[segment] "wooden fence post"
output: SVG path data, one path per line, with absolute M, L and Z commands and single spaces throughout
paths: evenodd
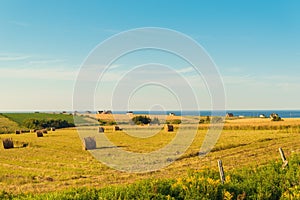
M 221 183 L 224 184 L 225 180 L 225 175 L 222 163 L 222 160 L 218 160 L 218 166 L 220 175 Z
M 283 165 L 282 166 L 283 168 L 287 166 L 288 165 L 288 161 L 287 161 L 283 151 L 281 147 L 280 146 L 279 151 L 281 156 L 282 162 L 283 160 Z

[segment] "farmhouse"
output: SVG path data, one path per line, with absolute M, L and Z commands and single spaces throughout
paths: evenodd
M 261 118 L 265 118 L 267 117 L 263 114 L 260 114 L 259 117 Z
M 128 111 L 127 110 L 126 115 L 133 115 L 133 111 Z
M 234 117 L 233 113 L 228 113 L 227 112 L 226 117 Z

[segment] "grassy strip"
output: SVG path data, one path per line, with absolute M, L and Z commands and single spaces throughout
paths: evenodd
M 68 121 L 70 123 L 74 123 L 73 117 L 72 115 L 60 114 L 41 113 L 40 113 L 3 113 L 2 115 L 14 121 L 20 125 L 22 125 L 25 120 L 32 119 L 42 120 L 53 119 L 59 119 Z
M 149 179 L 126 186 L 120 186 L 108 187 L 100 189 L 88 188 L 75 188 L 67 191 L 41 194 L 37 195 L 31 194 L 12 195 L 5 192 L 0 193 L 0 199 L 180 199 L 267 199 L 300 199 L 300 155 L 293 155 L 290 160 L 288 167 L 282 169 L 281 162 L 273 162 L 258 168 L 244 168 L 227 172 L 226 180 L 225 184 L 221 184 L 219 180 L 219 176 L 218 172 L 207 168 L 203 170 L 189 172 L 187 176 L 183 178 L 171 179 Z
M 68 123 L 73 124 L 74 124 L 74 117 L 76 121 L 76 124 L 82 124 L 90 122 L 88 121 L 83 117 L 79 116 L 75 116 L 68 114 L 60 114 L 42 113 L 3 113 L 2 115 L 7 118 L 15 122 L 20 126 L 23 126 L 25 121 L 27 121 L 31 119 L 40 120 L 66 120 Z

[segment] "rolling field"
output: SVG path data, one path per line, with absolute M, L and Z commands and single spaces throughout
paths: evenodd
M 186 177 L 189 171 L 206 169 L 217 170 L 217 160 L 222 159 L 225 171 L 231 173 L 244 168 L 257 168 L 264 166 L 273 161 L 281 162 L 278 148 L 282 146 L 288 158 L 300 154 L 300 133 L 299 129 L 295 128 L 300 123 L 300 119 L 288 120 L 277 123 L 264 120 L 264 126 L 274 126 L 274 129 L 258 130 L 246 127 L 256 126 L 255 125 L 257 119 L 246 119 L 249 121 L 241 120 L 234 120 L 235 124 L 243 124 L 246 128 L 234 130 L 223 130 L 218 142 L 210 153 L 205 158 L 199 158 L 198 153 L 207 130 L 199 129 L 193 142 L 181 158 L 177 160 L 170 165 L 160 170 L 146 173 L 133 173 L 121 172 L 110 168 L 99 162 L 87 151 L 83 150 L 81 141 L 75 128 L 61 129 L 54 132 L 50 132 L 41 138 L 37 138 L 35 134 L 31 133 L 18 135 L 12 134 L 4 134 L 0 135 L 1 138 L 12 137 L 14 142 L 19 143 L 28 143 L 28 147 L 4 150 L 1 143 L 0 148 L 0 188 L 6 192 L 13 194 L 30 193 L 58 192 L 74 188 L 101 188 L 114 185 L 118 186 L 125 185 L 138 181 L 152 179 L 172 179 L 180 177 Z M 147 137 L 137 138 L 129 135 L 122 131 L 118 132 L 113 132 L 111 127 L 104 133 L 114 144 L 125 150 L 136 152 L 148 152 L 156 150 L 164 146 L 175 137 L 176 132 L 172 133 L 167 133 L 162 130 L 154 135 L 144 135 Z M 137 135 L 153 127 L 143 127 L 131 132 Z M 232 122 L 225 123 L 227 127 Z
M 0 116 L 0 134 L 5 133 L 11 133 L 18 129 L 20 129 L 20 126 L 15 122 L 1 115 Z
M 60 119 L 61 120 L 65 120 L 70 123 L 74 124 L 74 120 L 75 120 L 77 125 L 83 125 L 90 122 L 92 120 L 87 117 L 81 116 L 75 116 L 68 114 L 62 114 L 42 113 L 4 113 L 0 115 L 3 121 L 6 117 L 6 123 L 9 123 L 8 126 L 11 127 L 12 132 L 13 132 L 18 129 L 27 129 L 27 128 L 23 126 L 23 122 L 30 119 L 43 120 L 49 120 L 51 119 L 56 120 Z

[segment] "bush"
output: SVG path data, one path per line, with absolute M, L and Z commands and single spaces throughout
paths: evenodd
M 205 123 L 205 120 L 204 119 L 200 119 L 199 122 L 199 124 L 201 124 Z
M 69 122 L 65 120 L 59 119 L 28 119 L 23 122 L 23 126 L 24 126 L 30 129 L 45 129 L 53 127 L 58 128 L 63 128 L 72 127 L 76 126 L 74 124 Z
M 98 120 L 100 125 L 102 126 L 106 126 L 106 125 L 110 126 L 118 124 L 114 121 L 110 120 L 102 120 L 100 119 Z
M 152 121 L 151 120 L 149 117 L 140 115 L 141 116 L 136 116 L 132 118 L 132 121 L 135 123 L 133 124 L 139 125 L 143 125 L 148 124 Z

